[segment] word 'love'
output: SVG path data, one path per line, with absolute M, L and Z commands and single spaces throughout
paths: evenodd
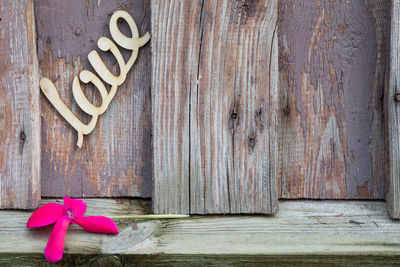
M 130 58 L 125 64 L 125 62 L 120 51 L 113 41 L 106 37 L 99 38 L 97 45 L 103 51 L 110 51 L 117 60 L 120 70 L 119 76 L 114 76 L 107 68 L 95 49 L 88 54 L 88 60 L 97 73 L 107 84 L 112 85 L 109 93 L 101 80 L 94 73 L 87 70 L 80 72 L 79 77 L 74 78 L 72 86 L 72 90 L 74 98 L 80 108 L 86 113 L 92 116 L 91 122 L 85 124 L 77 118 L 61 99 L 59 94 L 53 82 L 47 78 L 42 78 L 40 81 L 41 90 L 51 103 L 66 121 L 77 131 L 78 135 L 77 147 L 81 147 L 83 142 L 83 135 L 86 135 L 93 131 L 97 123 L 98 117 L 105 112 L 116 93 L 118 86 L 124 82 L 129 71 L 133 65 L 138 55 L 139 48 L 146 44 L 150 38 L 150 34 L 148 33 L 141 37 L 139 37 L 137 26 L 133 18 L 126 11 L 117 11 L 111 17 L 109 26 L 111 35 L 113 39 L 119 46 L 132 51 Z M 84 83 L 92 83 L 98 90 L 101 96 L 102 104 L 98 107 L 89 102 L 81 88 L 80 81 Z M 117 23 L 119 18 L 124 19 L 129 25 L 132 37 L 128 37 L 120 32 Z

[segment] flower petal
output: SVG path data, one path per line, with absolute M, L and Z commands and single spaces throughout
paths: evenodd
M 65 215 L 59 219 L 55 225 L 53 229 L 45 249 L 44 254 L 46 258 L 49 262 L 56 262 L 62 259 L 63 255 L 64 246 L 64 242 L 67 230 L 71 220 L 67 215 Z
M 74 222 L 81 226 L 85 231 L 90 232 L 98 233 L 111 234 L 117 234 L 119 233 L 117 225 L 116 225 L 112 219 L 102 216 L 92 216 L 86 217 L 82 216 L 84 217 L 79 217 L 74 219 L 73 222 Z
M 40 227 L 48 225 L 54 223 L 66 213 L 66 209 L 63 205 L 56 203 L 47 203 L 38 209 L 31 215 L 26 224 L 27 228 L 36 227 Z
M 64 204 L 67 208 L 71 208 L 73 213 L 74 218 L 75 217 L 79 217 L 84 215 L 86 208 L 86 204 L 83 200 L 77 199 L 72 199 L 67 196 L 65 196 L 64 200 Z

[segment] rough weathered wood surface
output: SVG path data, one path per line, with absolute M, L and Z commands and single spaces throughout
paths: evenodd
M 156 220 L 146 221 L 117 220 L 120 235 L 110 236 L 83 232 L 78 226 L 72 225 L 67 233 L 65 244 L 65 259 L 59 264 L 87 265 L 102 266 L 132 264 L 152 266 L 187 265 L 244 265 L 269 263 L 279 265 L 288 265 L 319 266 L 323 263 L 350 266 L 358 264 L 381 264 L 397 263 L 400 259 L 400 224 L 388 218 L 385 202 L 367 201 L 283 201 L 280 206 L 280 212 L 273 216 L 228 216 L 192 217 L 185 219 L 160 221 Z M 8 240 L 0 243 L 0 265 L 8 265 L 10 261 L 42 266 L 45 262 L 43 251 L 51 231 L 52 226 L 39 229 L 27 229 L 25 225 L 31 212 L 15 211 L 0 211 L 0 240 Z M 119 215 L 150 213 L 150 202 L 105 199 L 87 199 L 87 215 Z M 55 202 L 50 199 L 41 203 Z
M 386 131 L 387 142 L 388 162 L 387 169 L 390 182 L 388 197 L 388 208 L 390 213 L 393 218 L 400 219 L 400 0 L 391 0 L 390 25 L 390 46 L 389 44 L 390 51 L 388 57 L 386 96 L 386 103 L 387 133 Z
M 228 1 L 152 1 L 153 93 L 154 175 L 154 190 L 153 199 L 155 213 L 180 213 L 209 214 L 232 213 L 263 213 L 269 214 L 277 212 L 276 173 L 277 126 L 278 82 L 277 65 L 278 53 L 276 30 L 277 2 L 273 0 L 251 2 Z
M 40 132 L 38 66 L 36 51 L 36 39 L 33 0 L 14 1 L 10 0 L 0 0 L 0 7 L 0 138 L 0 208 L 14 208 L 23 209 L 38 207 L 40 200 Z
M 90 135 L 84 137 L 84 144 L 80 150 L 76 145 L 77 133 L 58 113 L 45 97 L 41 97 L 42 138 L 41 142 L 42 158 L 41 171 L 43 196 L 100 196 L 136 196 L 147 197 L 151 196 L 152 159 L 151 152 L 151 105 L 150 86 L 151 80 L 150 44 L 139 50 L 137 61 L 127 76 L 125 83 L 119 87 L 116 96 L 106 112 L 99 119 L 96 128 Z M 85 124 L 91 118 L 79 108 L 73 98 L 72 89 L 73 78 L 83 69 L 94 71 L 86 57 L 91 50 L 96 50 L 115 75 L 119 73 L 118 65 L 112 54 L 100 51 L 97 46 L 97 39 L 103 36 L 110 37 L 109 22 L 111 15 L 117 10 L 122 9 L 131 14 L 138 26 L 140 35 L 150 30 L 150 4 L 148 0 L 138 1 L 108 1 L 88 0 L 72 1 L 66 0 L 61 1 L 41 0 L 35 2 L 35 11 L 38 34 L 38 55 L 42 77 L 49 77 L 55 84 L 63 101 Z M 101 102 L 100 94 L 90 85 L 84 85 L 84 91 L 90 101 L 97 105 Z M 128 25 L 124 22 L 119 26 L 124 34 L 129 35 Z M 129 51 L 122 51 L 126 62 Z
M 65 255 L 59 266 L 95 267 L 108 266 L 113 266 L 117 267 L 128 266 L 145 266 L 164 267 L 169 266 L 178 267 L 195 266 L 193 267 L 212 266 L 244 266 L 261 267 L 270 266 L 291 267 L 295 266 L 304 267 L 337 266 L 348 267 L 371 266 L 386 266 L 397 267 L 400 259 L 400 256 L 372 255 L 309 255 L 305 254 L 297 255 L 221 255 L 213 254 L 208 255 L 186 254 L 172 254 L 140 255 L 129 254 L 127 255 L 104 255 L 100 254 L 94 255 L 69 255 Z M 0 255 L 0 265 L 17 267 L 22 266 L 51 266 L 42 255 L 36 254 L 27 255 L 17 254 L 9 254 L 7 255 Z
M 190 197 L 191 213 L 207 214 L 212 213 L 275 213 L 277 208 L 276 174 L 277 168 L 277 118 L 278 96 L 278 41 L 276 32 L 277 22 L 277 0 L 252 1 L 229 1 L 204 1 L 200 21 L 200 44 L 197 83 L 190 91 Z
M 201 5 L 201 1 L 180 1 L 173 0 L 169 1 L 151 1 L 152 39 L 152 94 L 153 150 L 153 204 L 155 213 L 189 213 L 189 117 L 190 113 L 189 101 L 190 91 L 196 84 L 199 40 Z
M 383 114 L 383 94 L 385 59 L 386 0 L 314 1 L 291 0 L 279 2 L 279 74 L 281 95 L 280 102 L 281 115 L 279 138 L 279 195 L 283 198 L 358 199 L 384 199 L 386 190 L 385 177 L 384 125 Z

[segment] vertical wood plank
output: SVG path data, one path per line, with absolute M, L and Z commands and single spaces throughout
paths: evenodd
M 151 5 L 152 19 L 152 100 L 154 172 L 153 209 L 155 213 L 189 213 L 189 141 L 190 109 L 189 102 L 190 92 L 196 85 L 198 70 L 198 64 L 200 31 L 199 27 L 202 1 L 188 1 L 168 0 L 166 1 L 152 1 Z
M 198 85 L 191 90 L 190 115 L 191 134 L 190 169 L 190 182 L 191 212 L 200 214 L 225 213 L 275 213 L 277 208 L 275 184 L 276 174 L 276 144 L 278 88 L 277 77 L 277 38 L 276 34 L 277 4 L 275 0 L 255 1 L 229 1 L 205 1 L 202 9 L 200 29 L 201 33 L 201 46 L 198 76 Z
M 275 183 L 276 173 L 277 126 L 276 115 L 278 99 L 277 72 L 278 48 L 276 34 L 277 4 L 276 0 L 250 1 L 171 1 L 152 1 L 153 92 L 154 178 L 153 208 L 155 213 L 184 213 L 207 214 L 236 213 L 263 213 L 269 214 L 277 212 L 277 199 Z
M 41 100 L 42 140 L 42 196 L 60 197 L 67 195 L 78 197 L 115 197 L 126 196 L 151 197 L 152 160 L 151 153 L 151 81 L 150 44 L 139 49 L 139 54 L 123 85 L 119 87 L 115 97 L 107 110 L 99 119 L 96 127 L 90 135 L 84 137 L 83 148 L 76 147 L 77 135 L 75 131 L 58 113 L 44 96 Z M 140 36 L 150 29 L 150 0 L 135 1 L 131 0 L 120 1 L 114 0 L 101 1 L 95 0 L 64 1 L 38 0 L 35 6 L 38 34 L 38 55 L 42 76 L 47 77 L 54 81 L 62 99 L 75 114 L 87 124 L 91 117 L 82 112 L 73 98 L 72 89 L 72 80 L 83 69 L 94 71 L 86 57 L 91 50 L 96 50 L 115 75 L 119 73 L 118 65 L 112 54 L 101 52 L 97 46 L 97 40 L 104 35 L 110 38 L 109 23 L 111 15 L 117 10 L 121 9 L 130 13 L 137 23 Z M 90 101 L 97 105 L 101 104 L 101 97 L 92 85 L 84 85 L 84 92 Z M 124 22 L 119 25 L 124 34 L 129 35 L 128 25 Z M 122 53 L 126 61 L 130 52 L 121 48 Z
M 385 65 L 385 48 L 386 0 L 318 1 L 289 0 L 279 2 L 279 65 L 280 87 L 283 96 L 280 100 L 281 119 L 279 133 L 279 195 L 283 198 L 350 199 L 383 199 L 385 195 L 385 166 L 383 96 Z
M 40 135 L 39 102 L 38 65 L 36 54 L 36 39 L 33 0 L 23 0 L 19 1 L 7 0 L 0 0 L 0 85 L 1 89 L 0 98 L 0 202 L 0 208 L 31 209 L 38 207 L 40 200 Z
M 396 219 L 400 219 L 400 100 L 400 19 L 400 0 L 391 0 L 390 13 L 390 50 L 388 59 L 386 95 L 386 111 L 387 127 L 386 131 L 387 137 L 388 165 L 388 173 L 390 180 L 389 192 L 387 198 L 389 212 L 391 217 Z

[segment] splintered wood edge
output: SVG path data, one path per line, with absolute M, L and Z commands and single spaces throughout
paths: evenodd
M 182 219 L 137 221 L 133 220 L 116 220 L 120 231 L 119 235 L 106 235 L 86 233 L 73 224 L 68 231 L 65 243 L 65 261 L 71 261 L 75 256 L 79 259 L 100 259 L 107 255 L 114 260 L 140 259 L 148 262 L 177 259 L 187 263 L 196 257 L 198 261 L 214 258 L 218 262 L 227 262 L 244 257 L 249 261 L 273 259 L 277 261 L 282 260 L 282 256 L 304 257 L 306 259 L 329 257 L 333 260 L 355 260 L 351 256 L 357 255 L 359 260 L 374 260 L 400 259 L 400 224 L 390 219 L 387 213 L 385 202 L 373 201 L 281 201 L 279 214 L 272 216 L 194 216 Z M 0 214 L 0 229 L 7 229 L 0 232 L 0 240 L 8 240 L 0 243 L 0 263 L 27 255 L 33 256 L 38 260 L 44 260 L 43 251 L 51 231 L 51 226 L 38 229 L 26 229 L 26 222 L 32 212 L 2 210 Z M 125 216 L 151 213 L 151 202 L 142 200 L 116 199 L 86 199 L 87 207 L 86 215 Z M 41 203 L 62 202 L 62 200 L 46 199 Z

